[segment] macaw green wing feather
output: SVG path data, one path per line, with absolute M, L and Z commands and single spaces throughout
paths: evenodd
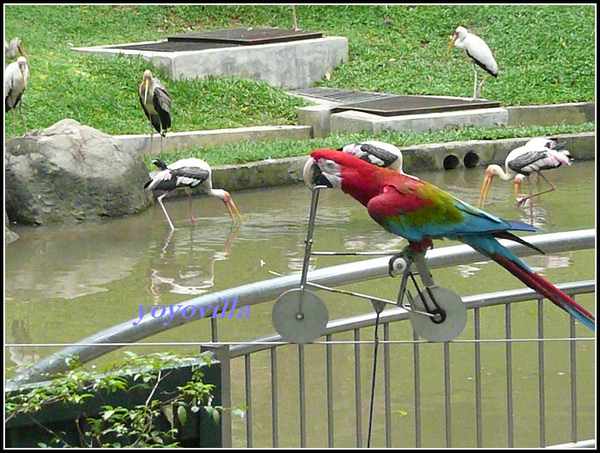
M 367 206 L 368 211 L 372 218 L 388 231 L 401 236 L 409 240 L 418 242 L 427 237 L 438 238 L 459 239 L 459 236 L 496 232 L 511 229 L 533 231 L 537 230 L 529 225 L 506 221 L 478 209 L 433 186 L 425 183 L 412 187 L 408 184 L 397 185 L 392 183 L 384 187 L 380 195 L 372 198 Z

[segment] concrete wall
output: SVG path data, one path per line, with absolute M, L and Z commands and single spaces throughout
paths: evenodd
M 469 125 L 474 125 L 482 127 L 513 126 L 521 126 L 567 124 L 575 125 L 595 121 L 595 102 L 589 102 L 536 106 L 510 107 L 491 109 L 469 110 L 457 112 L 447 112 L 439 114 L 411 115 L 387 117 L 356 111 L 348 111 L 332 114 L 331 109 L 334 104 L 324 102 L 316 106 L 312 106 L 299 109 L 299 124 L 312 126 L 314 137 L 326 137 L 332 133 L 355 133 L 364 132 L 375 134 L 384 131 L 399 131 L 404 130 L 418 133 L 439 130 L 449 127 L 463 127 Z
M 332 73 L 339 64 L 348 60 L 348 43 L 345 37 L 327 37 L 299 41 L 209 50 L 197 52 L 176 52 L 172 59 L 170 76 L 175 79 L 182 79 L 208 76 L 234 76 L 243 78 L 263 80 L 274 86 L 290 89 L 308 87 Z
M 408 131 L 416 133 L 430 132 L 450 128 L 471 126 L 488 127 L 496 127 L 508 125 L 508 112 L 502 108 L 489 108 L 487 109 L 479 109 L 427 114 L 402 115 L 387 117 L 356 111 L 348 111 L 332 114 L 330 120 L 330 132 L 339 134 L 365 132 L 376 134 L 381 132 Z
M 526 143 L 530 138 L 511 138 L 495 140 L 473 140 L 461 142 L 452 142 L 435 144 L 419 145 L 402 148 L 405 169 L 408 173 L 429 170 L 451 170 L 457 168 L 474 168 L 485 167 L 493 162 L 504 167 L 504 161 L 509 152 Z M 574 158 L 578 160 L 595 161 L 596 153 L 595 132 L 585 132 L 576 134 L 563 134 L 554 136 L 561 142 L 566 142 L 566 147 Z
M 595 102 L 583 102 L 581 103 L 555 104 L 553 105 L 533 106 L 507 107 L 509 114 L 509 126 L 536 125 L 545 126 L 559 124 L 564 124 L 577 125 L 582 123 L 595 121 Z
M 118 49 L 108 46 L 73 48 L 74 51 L 111 55 L 119 54 L 130 55 L 140 55 L 156 67 L 164 69 L 168 76 L 176 80 L 198 77 L 202 78 L 208 75 L 217 77 L 226 76 L 263 80 L 274 86 L 291 89 L 308 87 L 332 73 L 339 64 L 348 60 L 348 39 L 343 37 L 325 37 L 320 38 L 268 44 L 198 50 L 194 51 L 164 52 Z
M 404 168 L 406 172 L 416 174 L 420 171 L 449 170 L 463 167 L 483 170 L 490 163 L 504 164 L 504 160 L 510 151 L 524 144 L 530 138 L 510 138 L 497 140 L 477 140 L 410 146 L 401 149 L 404 159 Z M 302 183 L 302 170 L 308 156 L 264 161 L 241 165 L 213 166 L 213 187 L 226 187 L 230 191 L 236 191 Z M 556 135 L 560 142 L 565 142 L 573 157 L 578 160 L 594 161 L 596 154 L 595 132 Z

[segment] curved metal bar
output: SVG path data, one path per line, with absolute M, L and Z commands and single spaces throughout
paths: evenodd
M 7 387 L 16 383 L 35 382 L 46 378 L 48 374 L 67 371 L 68 367 L 65 362 L 66 357 L 78 356 L 80 364 L 84 364 L 94 359 L 120 348 L 118 345 L 108 346 L 112 343 L 130 343 L 139 341 L 166 330 L 178 327 L 189 322 L 194 322 L 203 318 L 193 317 L 186 319 L 177 315 L 164 327 L 165 318 L 145 317 L 134 327 L 135 318 L 90 336 L 80 341 L 83 345 L 73 345 L 49 356 L 24 370 L 6 383 Z M 283 292 L 299 287 L 301 276 L 297 273 L 291 275 L 260 281 L 204 295 L 188 300 L 186 304 L 196 307 L 212 305 L 218 305 L 221 311 L 226 300 L 238 298 L 244 305 L 252 305 L 277 299 Z M 389 257 L 381 257 L 318 269 L 308 273 L 308 281 L 329 286 L 337 286 L 365 281 L 389 276 Z M 582 230 L 524 237 L 528 242 L 541 248 L 547 253 L 595 248 L 595 229 Z M 427 263 L 431 269 L 465 264 L 482 260 L 483 256 L 466 245 L 459 245 L 430 250 L 426 253 Z M 518 255 L 524 256 L 536 254 L 531 249 L 511 241 L 500 240 L 503 244 Z M 104 346 L 90 346 L 90 343 Z

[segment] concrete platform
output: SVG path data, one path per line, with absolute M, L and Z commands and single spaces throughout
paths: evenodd
M 399 119 L 398 123 L 413 132 L 432 127 L 432 123 L 437 127 L 471 124 L 476 121 L 489 127 L 493 127 L 494 123 L 508 123 L 508 126 L 545 126 L 555 124 L 571 124 L 575 125 L 595 121 L 595 102 L 519 107 L 510 107 L 499 109 L 485 109 L 460 112 L 448 112 L 444 114 L 406 115 Z M 300 140 L 330 136 L 332 117 L 331 110 L 335 104 L 331 103 L 322 103 L 317 105 L 299 109 L 299 121 L 302 126 L 259 126 L 213 130 L 182 132 L 168 132 L 163 144 L 163 150 L 170 151 L 187 149 L 199 145 L 206 147 L 239 142 L 254 142 L 266 140 Z M 361 112 L 342 112 L 333 121 L 339 124 L 347 120 L 354 133 L 364 127 L 373 134 L 385 130 L 391 117 L 379 117 Z M 123 135 L 114 137 L 125 142 L 144 153 L 155 155 L 160 148 L 160 139 L 156 133 L 155 151 L 151 151 L 149 134 L 144 135 Z M 437 162 L 436 168 L 443 169 L 444 165 Z M 461 153 L 460 160 L 465 159 Z
M 128 55 L 138 55 L 151 63 L 154 67 L 163 69 L 167 76 L 176 80 L 210 76 L 220 77 L 227 76 L 262 80 L 272 85 L 286 89 L 296 89 L 310 86 L 333 72 L 338 65 L 348 60 L 348 40 L 344 37 L 323 37 L 318 38 L 268 44 L 220 47 L 193 51 L 158 52 L 150 50 L 128 49 L 123 47 L 165 42 L 167 40 L 160 41 L 122 44 L 111 46 L 101 46 L 72 48 L 73 51 L 99 54 L 108 56 L 121 54 Z
M 312 126 L 314 137 L 324 138 L 332 134 L 365 132 L 375 134 L 380 132 L 407 131 L 418 133 L 431 132 L 449 128 L 471 126 L 488 127 L 511 126 L 545 126 L 557 124 L 570 124 L 574 125 L 595 121 L 595 102 L 589 102 L 535 106 L 488 108 L 484 109 L 410 115 L 381 116 L 370 113 L 349 110 L 337 113 L 333 113 L 340 103 L 302 96 L 318 104 L 312 106 L 300 108 L 298 114 L 299 124 Z
M 312 138 L 312 128 L 308 126 L 254 126 L 247 127 L 212 130 L 181 132 L 168 132 L 163 141 L 163 151 L 175 151 L 187 149 L 197 146 L 203 146 L 207 147 L 242 142 L 255 142 L 269 140 L 302 140 Z M 151 146 L 151 136 L 147 135 L 126 135 L 114 136 L 115 139 L 120 140 L 152 157 L 158 154 L 160 150 L 160 138 L 159 134 L 154 134 L 153 150 Z
M 469 126 L 490 127 L 508 126 L 508 111 L 503 108 L 482 109 L 435 113 L 391 116 L 387 117 L 356 111 L 349 111 L 332 114 L 330 118 L 330 133 L 334 134 L 366 132 L 376 134 L 381 132 L 410 131 L 416 133 L 432 132 L 446 128 L 453 128 Z

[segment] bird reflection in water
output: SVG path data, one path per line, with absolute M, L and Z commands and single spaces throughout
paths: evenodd
M 10 359 L 16 366 L 15 372 L 19 372 L 24 369 L 40 360 L 39 356 L 34 348 L 25 346 L 10 346 L 9 348 Z M 10 332 L 7 336 L 7 342 L 20 345 L 25 345 L 33 343 L 33 342 L 30 336 L 30 326 L 29 319 L 12 319 L 11 328 Z
M 205 293 L 214 286 L 215 262 L 228 260 L 233 247 L 234 242 L 242 224 L 232 225 L 222 250 L 206 250 L 207 246 L 214 246 L 203 241 L 202 246 L 204 250 L 194 252 L 194 227 L 190 228 L 189 248 L 185 264 L 178 260 L 177 249 L 186 241 L 173 241 L 174 229 L 168 233 L 157 264 L 150 267 L 150 286 L 149 291 L 153 296 L 155 305 L 159 303 L 165 287 L 169 293 L 189 295 L 199 295 Z M 206 232 L 201 229 L 202 234 Z

